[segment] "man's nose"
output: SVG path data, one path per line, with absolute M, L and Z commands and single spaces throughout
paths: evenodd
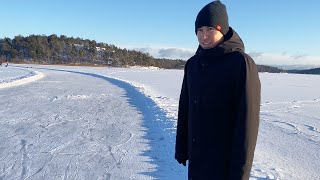
M 204 32 L 202 37 L 203 39 L 207 39 L 208 38 L 208 34 L 205 32 Z

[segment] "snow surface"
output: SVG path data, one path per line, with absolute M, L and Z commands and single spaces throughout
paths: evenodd
M 0 179 L 165 179 L 172 180 L 187 179 L 187 168 L 177 163 L 174 159 L 175 128 L 176 124 L 178 102 L 183 74 L 183 70 L 166 70 L 154 68 L 107 68 L 56 66 L 24 65 L 9 65 L 9 67 L 0 67 L 0 97 L 1 101 L 0 114 Z M 257 146 L 250 179 L 255 180 L 285 179 L 296 180 L 320 180 L 320 93 L 320 76 L 312 75 L 278 74 L 260 73 L 262 85 L 261 120 Z M 17 86 L 17 80 L 24 82 Z
M 31 82 L 35 81 L 42 78 L 43 76 L 43 74 L 39 72 L 35 71 L 29 71 L 24 69 L 14 68 L 0 68 L 0 89 L 3 88 L 15 86 L 17 86 Z

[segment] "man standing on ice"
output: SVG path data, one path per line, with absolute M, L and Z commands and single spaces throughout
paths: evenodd
M 260 104 L 260 95 L 261 87 L 256 65 L 250 56 L 245 53 L 244 49 L 244 45 L 238 34 L 229 26 L 227 13 L 225 5 L 218 1 L 213 1 L 202 8 L 198 14 L 195 23 L 195 32 L 199 42 L 199 46 L 195 55 L 188 60 L 185 67 L 184 76 L 179 103 L 178 122 L 177 127 L 175 159 L 181 164 L 186 165 L 186 161 L 189 160 L 188 171 L 188 178 L 194 180 L 248 180 L 250 175 L 254 153 L 258 132 Z

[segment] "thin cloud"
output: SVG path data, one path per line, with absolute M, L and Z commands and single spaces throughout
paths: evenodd
M 194 52 L 190 52 L 192 51 L 176 48 L 170 48 L 166 49 L 160 49 L 158 53 L 159 53 L 159 57 L 165 57 L 163 58 L 168 57 L 166 58 L 172 57 L 178 59 L 187 59 L 193 56 L 194 54 Z
M 154 57 L 158 54 L 158 50 L 153 48 L 143 47 L 145 48 L 133 48 L 134 50 L 139 51 L 145 53 L 147 53 Z
M 306 55 L 293 55 L 295 56 L 291 56 L 292 58 L 297 59 L 301 59 L 307 57 Z
M 257 64 L 270 65 L 309 65 L 320 66 L 320 56 L 316 56 L 300 55 L 296 55 L 294 56 L 282 53 L 282 54 L 263 53 L 262 55 L 253 57 L 253 58 Z
M 249 52 L 251 53 L 247 53 L 253 58 L 257 58 L 263 55 L 263 53 L 261 52 Z
M 263 65 L 278 66 L 304 65 L 313 66 L 320 66 L 320 56 L 299 55 L 290 55 L 290 54 L 286 52 L 278 53 L 272 53 L 258 52 L 254 51 L 249 53 L 248 53 L 254 60 L 257 64 Z M 179 48 L 156 48 L 144 47 L 142 48 L 132 48 L 134 49 L 141 52 L 148 53 L 152 56 L 156 58 L 179 59 L 187 60 L 195 54 L 195 51 Z
M 133 48 L 136 50 L 142 52 L 147 53 L 156 58 L 160 58 L 175 59 L 181 59 L 186 60 L 193 56 L 195 52 L 190 50 L 178 48 L 153 48 L 145 47 L 143 48 Z

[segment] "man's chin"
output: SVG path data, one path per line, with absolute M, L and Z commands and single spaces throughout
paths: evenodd
M 210 49 L 214 47 L 214 44 L 212 43 L 208 44 L 200 44 L 200 46 L 204 49 Z

